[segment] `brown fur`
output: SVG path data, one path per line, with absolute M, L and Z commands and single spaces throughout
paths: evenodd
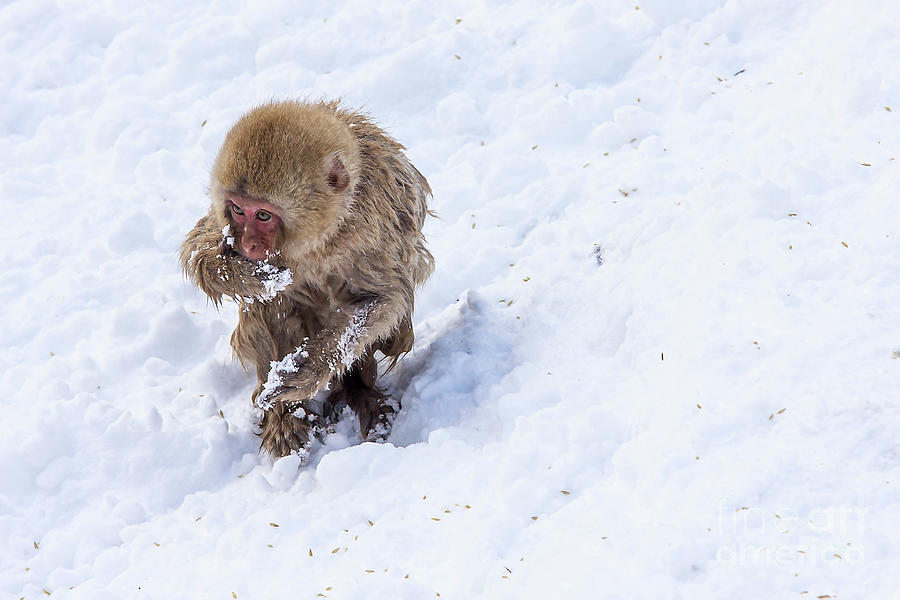
M 362 436 L 383 436 L 395 409 L 375 386 L 377 371 L 374 353 L 377 349 L 394 361 L 413 346 L 412 316 L 415 286 L 424 282 L 433 270 L 433 258 L 426 248 L 421 229 L 427 214 L 428 183 L 406 157 L 402 147 L 363 115 L 339 107 L 337 103 L 288 101 L 268 103 L 247 113 L 228 133 L 211 172 L 211 209 L 187 235 L 179 254 L 184 271 L 218 306 L 223 295 L 233 298 L 240 306 L 239 321 L 230 341 L 241 362 L 255 366 L 259 382 L 252 398 L 265 400 L 266 411 L 261 422 L 262 447 L 276 457 L 308 447 L 311 428 L 329 415 L 294 416 L 296 407 L 308 407 L 307 401 L 323 389 L 330 389 L 325 412 L 333 414 L 346 404 L 358 414 Z M 226 243 L 223 228 L 235 232 L 224 198 L 226 191 L 262 199 L 279 208 L 283 222 L 280 253 L 268 262 L 280 269 L 289 268 L 294 282 L 268 300 L 261 264 L 244 258 Z M 287 362 L 273 370 L 270 365 L 287 357 Z

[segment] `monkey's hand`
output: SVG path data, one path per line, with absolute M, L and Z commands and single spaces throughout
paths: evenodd
M 318 391 L 326 387 L 330 378 L 330 374 L 323 373 L 323 368 L 315 368 L 319 360 L 311 360 L 311 356 L 305 345 L 309 342 L 308 337 L 302 345 L 279 361 L 271 363 L 267 379 L 255 401 L 257 406 L 262 409 L 268 411 L 277 403 L 283 403 L 287 402 L 308 409 L 307 401 L 315 396 Z
M 287 288 L 293 281 L 293 275 L 290 269 L 285 267 L 278 267 L 266 261 L 258 261 L 256 271 L 265 290 L 263 295 L 259 297 L 260 300 L 267 301 L 272 299 L 281 291 Z
M 279 401 L 273 403 L 270 408 L 264 412 L 260 425 L 261 448 L 274 457 L 281 457 L 295 452 L 304 459 L 308 456 L 308 450 L 314 429 L 303 408 L 291 410 L 291 403 Z
M 278 363 L 274 363 L 269 375 L 269 379 L 256 400 L 256 405 L 265 411 L 260 423 L 261 433 L 261 447 L 273 457 L 279 457 L 295 452 L 305 459 L 308 455 L 308 450 L 312 435 L 318 435 L 324 427 L 324 422 L 320 414 L 312 409 L 307 393 L 298 388 L 284 386 L 279 383 L 281 379 L 276 365 L 287 365 L 294 358 L 293 353 Z
M 279 292 L 291 284 L 292 276 L 290 270 L 264 261 L 252 261 L 241 256 L 232 248 L 233 240 L 227 232 L 214 229 L 209 222 L 209 216 L 199 219 L 197 224 L 188 234 L 181 248 L 180 259 L 185 274 L 218 305 L 223 295 L 245 303 L 271 300 Z

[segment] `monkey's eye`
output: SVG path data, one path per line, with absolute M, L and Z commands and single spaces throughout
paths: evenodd
M 232 203 L 231 207 L 233 212 L 238 215 L 243 215 L 245 214 L 243 210 L 238 206 L 237 205 Z
M 272 215 L 268 212 L 264 210 L 261 210 L 257 212 L 257 219 L 264 222 L 270 220 Z

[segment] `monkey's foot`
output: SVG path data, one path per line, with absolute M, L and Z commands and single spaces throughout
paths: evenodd
M 284 402 L 275 402 L 270 409 L 264 412 L 260 425 L 261 448 L 275 458 L 281 457 L 295 452 L 303 457 L 307 455 L 314 429 L 313 424 L 300 410 L 293 410 Z
M 359 420 L 360 432 L 365 441 L 385 442 L 390 433 L 393 422 L 399 409 L 399 401 L 395 401 L 375 388 L 367 388 L 360 390 L 356 390 L 350 403 Z
M 397 412 L 393 407 L 388 404 L 381 405 L 377 412 L 371 415 L 369 422 L 365 440 L 382 443 L 385 442 L 390 434 L 394 420 L 396 417 Z

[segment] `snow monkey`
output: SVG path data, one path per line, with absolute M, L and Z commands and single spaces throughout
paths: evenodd
M 362 436 L 368 440 L 384 439 L 399 405 L 376 387 L 378 350 L 393 363 L 413 345 L 412 316 L 415 286 L 423 283 L 433 270 L 434 260 L 421 234 L 431 190 L 425 178 L 406 158 L 403 147 L 364 115 L 340 107 L 338 102 L 279 101 L 259 106 L 240 118 L 227 135 L 212 168 L 210 189 L 211 207 L 187 235 L 179 254 L 184 273 L 219 307 L 223 296 L 232 298 L 239 307 L 239 321 L 230 344 L 242 364 L 254 366 L 259 380 L 251 399 L 261 410 L 261 447 L 276 458 L 294 452 L 305 455 L 312 439 L 348 405 L 357 415 Z

